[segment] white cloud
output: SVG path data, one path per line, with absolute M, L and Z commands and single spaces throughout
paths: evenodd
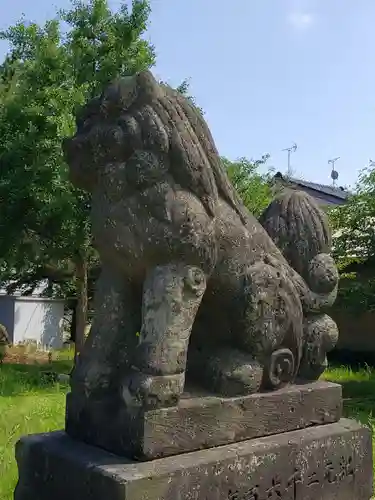
M 313 14 L 306 12 L 298 12 L 296 11 L 289 14 L 287 19 L 289 24 L 295 29 L 301 31 L 303 31 L 309 28 L 313 25 L 315 20 Z

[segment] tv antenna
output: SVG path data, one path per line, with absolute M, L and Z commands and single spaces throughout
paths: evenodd
M 291 147 L 283 149 L 282 151 L 287 151 L 288 155 L 288 166 L 287 175 L 290 176 L 292 175 L 291 167 L 291 163 L 290 161 L 291 157 L 291 153 L 296 151 L 297 149 L 297 145 L 298 144 L 294 143 L 293 144 Z
M 335 164 L 340 158 L 341 157 L 338 157 L 328 160 L 328 164 L 332 164 L 332 165 L 331 177 L 332 181 L 334 187 L 336 184 L 337 178 L 338 180 L 339 175 L 338 171 L 335 170 Z

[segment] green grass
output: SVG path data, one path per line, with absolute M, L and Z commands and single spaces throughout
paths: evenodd
M 329 381 L 336 382 L 342 385 L 344 405 L 344 412 L 345 416 L 361 421 L 364 424 L 369 425 L 375 429 L 375 369 L 368 367 L 356 370 L 346 367 L 331 367 L 323 376 L 324 379 Z
M 13 499 L 13 492 L 17 479 L 17 469 L 14 457 L 14 446 L 19 437 L 26 434 L 45 432 L 62 428 L 64 424 L 65 395 L 68 389 L 66 385 L 51 382 L 48 378 L 43 375 L 44 371 L 51 370 L 51 365 L 43 366 L 3 365 L 0 370 L 0 500 L 9 500 Z M 327 380 L 342 383 L 343 388 L 345 415 L 372 427 L 375 432 L 375 369 L 369 368 L 354 370 L 344 367 L 336 367 L 328 370 L 323 376 Z M 61 373 L 69 373 L 71 366 L 71 353 L 65 353 L 52 363 L 54 370 Z
M 17 469 L 14 457 L 14 446 L 19 437 L 26 434 L 45 432 L 63 428 L 64 424 L 64 414 L 65 396 L 69 386 L 51 381 L 46 372 L 69 373 L 72 365 L 72 351 L 64 351 L 55 355 L 56 360 L 47 365 L 33 365 L 3 364 L 0 368 L 0 499 L 9 500 L 13 499 L 13 492 L 17 479 Z

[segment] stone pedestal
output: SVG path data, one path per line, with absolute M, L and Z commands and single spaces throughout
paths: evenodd
M 370 500 L 372 493 L 372 447 L 370 431 L 353 421 L 342 419 L 338 422 L 246 441 L 238 443 L 145 462 L 137 462 L 117 457 L 112 454 L 76 441 L 63 432 L 59 432 L 25 437 L 18 442 L 16 452 L 20 477 L 15 493 L 15 500 L 221 500 Z
M 67 431 L 24 437 L 17 443 L 16 454 L 19 470 L 19 480 L 15 494 L 15 500 L 237 500 L 370 500 L 372 489 L 372 440 L 370 430 L 350 420 L 341 419 L 342 404 L 341 387 L 336 384 L 318 382 L 310 384 L 296 385 L 273 392 L 233 398 L 221 398 L 206 394 L 186 394 L 177 407 L 152 410 L 124 415 L 124 421 L 108 412 L 108 421 L 76 420 L 68 397 L 67 414 Z
M 66 428 L 68 435 L 121 456 L 125 456 L 139 460 L 148 460 L 246 440 L 338 421 L 342 414 L 341 385 L 324 382 L 315 382 L 289 386 L 279 390 L 266 393 L 258 393 L 246 396 L 223 398 L 191 388 L 183 396 L 178 406 L 151 410 L 130 411 L 125 408 L 117 410 L 100 402 L 88 412 L 75 412 L 74 398 L 69 394 L 67 400 L 67 411 Z

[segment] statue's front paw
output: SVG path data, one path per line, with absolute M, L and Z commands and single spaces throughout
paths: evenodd
M 148 409 L 176 406 L 184 389 L 185 377 L 185 373 L 169 375 L 155 375 L 147 374 L 142 372 L 134 371 L 124 381 L 122 388 L 122 396 L 124 401 L 128 407 L 133 406 L 141 406 Z

